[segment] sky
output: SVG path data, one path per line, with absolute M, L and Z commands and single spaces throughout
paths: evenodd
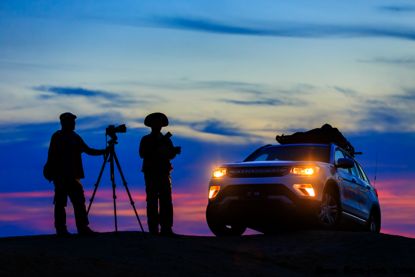
M 42 171 L 51 134 L 60 128 L 58 118 L 61 113 L 69 111 L 77 115 L 77 131 L 91 147 L 105 148 L 105 128 L 111 124 L 127 124 L 128 132 L 120 135 L 117 153 L 141 218 L 145 224 L 145 191 L 138 149 L 139 139 L 149 131 L 142 122 L 148 113 L 159 111 L 168 115 L 171 124 L 165 130 L 173 133 L 173 142 L 183 147 L 183 153 L 174 160 L 173 193 L 175 212 L 175 230 L 184 234 L 211 235 L 204 218 L 207 201 L 207 186 L 212 169 L 223 162 L 243 160 L 250 152 L 265 144 L 276 143 L 275 135 L 316 128 L 327 122 L 340 129 L 358 150 L 365 153 L 357 158 L 379 191 L 383 219 L 382 232 L 415 238 L 415 161 L 412 157 L 415 153 L 415 7 L 414 1 L 368 0 L 334 1 L 324 0 L 260 1 L 131 1 L 102 0 L 45 1 L 1 0 L 0 8 L 0 236 L 53 233 L 53 185 L 43 179 Z M 109 178 L 103 178 L 90 214 L 91 227 L 100 231 L 113 231 L 112 200 Z M 118 179 L 120 229 L 137 230 L 138 226 L 122 185 Z M 102 161 L 100 157 L 84 156 L 86 176 L 83 182 L 87 199 L 91 195 Z M 73 215 L 68 207 L 69 229 L 74 230 Z

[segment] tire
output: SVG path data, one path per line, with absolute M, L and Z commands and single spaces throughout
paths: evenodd
M 239 225 L 234 225 L 236 224 L 230 225 L 228 225 L 217 223 L 213 224 L 208 224 L 210 229 L 215 235 L 219 237 L 230 236 L 240 236 L 245 232 L 246 228 L 246 227 Z
M 381 223 L 380 217 L 378 212 L 372 211 L 366 226 L 366 231 L 373 233 L 380 233 Z
M 214 234 L 219 237 L 228 236 L 240 236 L 245 232 L 246 228 L 247 227 L 240 224 L 228 224 L 218 219 L 217 216 L 213 215 L 213 213 L 209 211 L 208 207 L 206 214 L 207 223 L 210 229 L 213 233 Z
M 338 227 L 341 219 L 341 209 L 340 198 L 338 192 L 332 189 L 329 189 L 324 192 L 318 215 L 318 220 L 321 226 L 328 229 L 333 229 Z

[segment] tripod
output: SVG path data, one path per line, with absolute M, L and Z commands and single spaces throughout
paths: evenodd
M 94 190 L 90 200 L 87 212 L 88 215 L 91 207 L 96 193 L 104 171 L 106 163 L 109 162 L 110 164 L 110 177 L 112 184 L 113 205 L 114 213 L 114 218 L 115 232 L 118 232 L 117 212 L 116 203 L 116 187 L 114 175 L 114 171 L 115 167 L 114 164 L 114 160 L 117 167 L 124 186 L 128 195 L 130 202 L 142 232 L 145 233 L 142 225 L 133 200 L 127 184 L 126 180 L 124 176 L 118 159 L 115 150 L 115 144 L 117 144 L 117 139 L 115 135 L 111 140 L 108 141 L 108 154 L 105 156 L 104 161 L 101 167 L 99 175 L 95 184 Z

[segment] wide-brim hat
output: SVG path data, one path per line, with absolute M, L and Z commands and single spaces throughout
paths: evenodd
M 157 126 L 161 127 L 165 127 L 169 125 L 169 122 L 167 117 L 165 114 L 158 112 L 154 113 L 152 113 L 146 116 L 145 120 L 144 121 L 145 126 L 151 127 L 155 127 Z
M 62 121 L 70 120 L 74 120 L 78 117 L 77 116 L 69 112 L 64 112 L 66 113 L 62 113 L 59 117 L 61 122 Z

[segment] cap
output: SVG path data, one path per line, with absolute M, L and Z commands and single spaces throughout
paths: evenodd
M 59 118 L 60 118 L 60 121 L 64 121 L 69 119 L 73 119 L 73 120 L 77 118 L 76 115 L 73 114 L 69 112 L 64 112 L 66 113 L 62 113 Z
M 165 114 L 158 112 L 154 113 L 152 113 L 146 116 L 145 121 L 144 119 L 144 124 L 149 127 L 159 126 L 161 127 L 165 127 L 169 125 L 169 122 L 167 117 Z

